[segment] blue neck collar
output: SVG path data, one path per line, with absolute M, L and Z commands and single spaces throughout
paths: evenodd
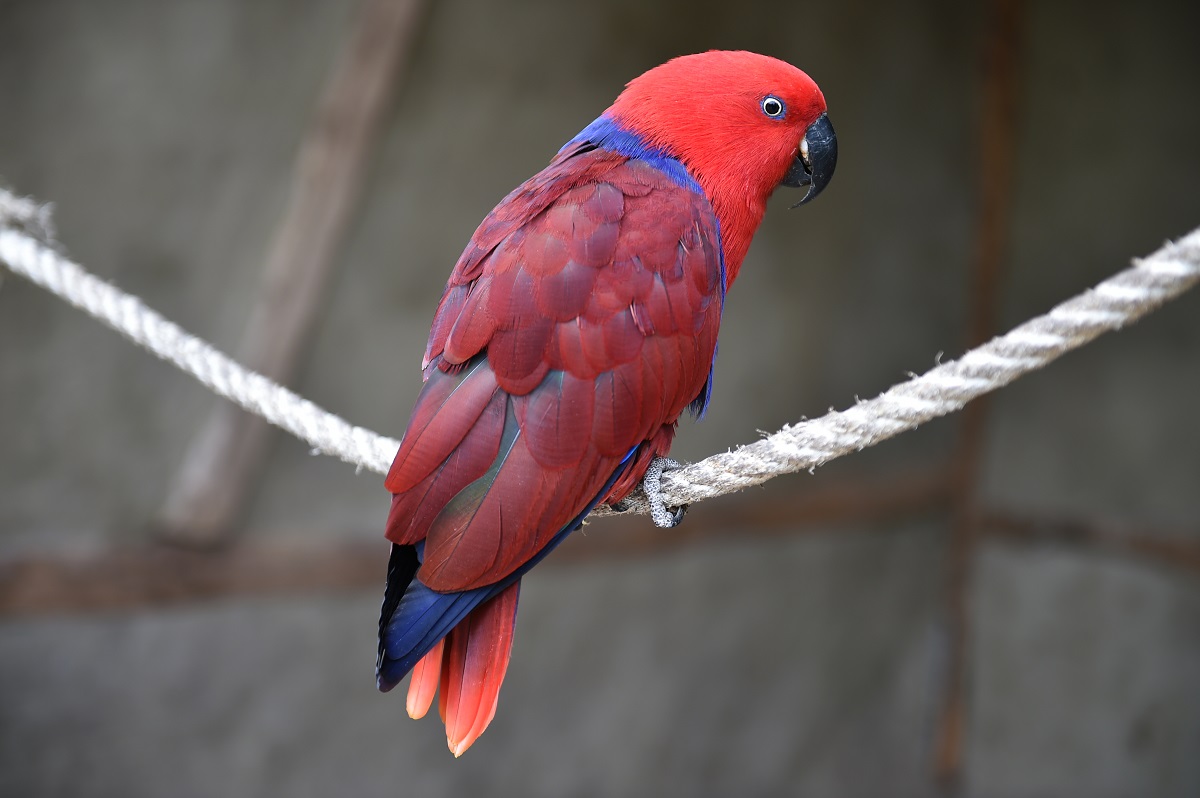
M 701 187 L 681 162 L 660 148 L 650 146 L 638 135 L 622 127 L 606 114 L 597 118 L 562 148 L 564 150 L 584 142 L 589 142 L 601 148 L 616 152 L 629 158 L 642 160 L 657 168 L 678 184 L 703 195 Z

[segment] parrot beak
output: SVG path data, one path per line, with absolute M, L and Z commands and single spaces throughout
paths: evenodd
M 793 187 L 810 186 L 804 198 L 791 207 L 798 207 L 812 200 L 821 192 L 831 179 L 837 162 L 837 143 L 833 128 L 826 114 L 822 113 L 807 129 L 799 147 L 799 152 L 784 178 L 782 185 Z

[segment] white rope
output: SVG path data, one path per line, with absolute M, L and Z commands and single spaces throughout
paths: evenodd
M 30 234 L 50 243 L 55 237 L 52 220 L 53 207 L 49 204 L 42 205 L 31 199 L 16 196 L 0 188 L 0 228 L 10 227 Z
M 859 450 L 962 408 L 967 402 L 999 388 L 1108 332 L 1134 321 L 1200 282 L 1200 227 L 1177 242 L 1169 244 L 1093 288 L 969 352 L 956 361 L 946 363 L 843 411 L 833 411 L 820 418 L 790 425 L 764 439 L 662 475 L 661 486 L 666 505 L 675 506 L 752 487 L 782 474 L 812 469 L 838 457 Z M 625 502 L 632 511 L 649 511 L 644 496 L 639 493 Z
M 10 269 L 108 324 L 122 334 L 190 374 L 217 393 L 309 443 L 314 450 L 379 473 L 386 473 L 400 442 L 346 422 L 262 376 L 244 368 L 207 343 L 191 335 L 146 306 L 140 300 L 95 277 L 27 232 L 40 213 L 35 204 L 17 198 L 0 188 L 0 258 Z
M 780 475 L 813 468 L 958 410 L 971 400 L 1003 386 L 1105 333 L 1130 323 L 1200 282 L 1200 228 L 1091 289 L 955 360 L 894 387 L 875 398 L 813 420 L 787 426 L 764 439 L 661 475 L 661 489 L 667 506 L 687 504 L 754 486 Z M 97 317 L 137 343 L 188 372 L 211 389 L 308 442 L 315 450 L 381 474 L 386 473 L 399 442 L 347 423 L 237 363 L 145 306 L 141 301 L 96 278 L 54 250 L 46 208 L 0 190 L 0 258 L 10 269 Z M 626 512 L 650 512 L 641 490 L 626 501 Z M 601 506 L 595 515 L 612 512 Z

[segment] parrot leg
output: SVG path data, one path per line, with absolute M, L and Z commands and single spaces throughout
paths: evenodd
M 682 468 L 682 464 L 672 459 L 655 456 L 651 462 L 643 478 L 642 486 L 650 505 L 651 518 L 658 528 L 671 528 L 678 525 L 682 520 L 687 509 L 687 505 L 671 508 L 666 507 L 661 490 L 661 477 L 664 471 L 676 470 Z

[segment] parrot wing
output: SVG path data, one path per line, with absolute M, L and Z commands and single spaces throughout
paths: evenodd
M 650 163 L 583 144 L 563 151 L 547 168 L 508 196 L 483 222 L 457 264 L 435 315 L 425 361 L 427 379 L 385 485 L 394 496 L 386 536 L 396 544 L 425 544 L 417 579 L 433 591 L 466 591 L 496 584 L 528 563 L 610 491 L 618 471 L 644 470 L 652 454 L 630 458 L 646 442 L 669 443 L 675 421 L 690 402 L 706 400 L 724 292 L 721 246 L 713 209 L 696 187 L 680 184 Z M 619 489 L 626 491 L 637 481 L 623 478 Z

